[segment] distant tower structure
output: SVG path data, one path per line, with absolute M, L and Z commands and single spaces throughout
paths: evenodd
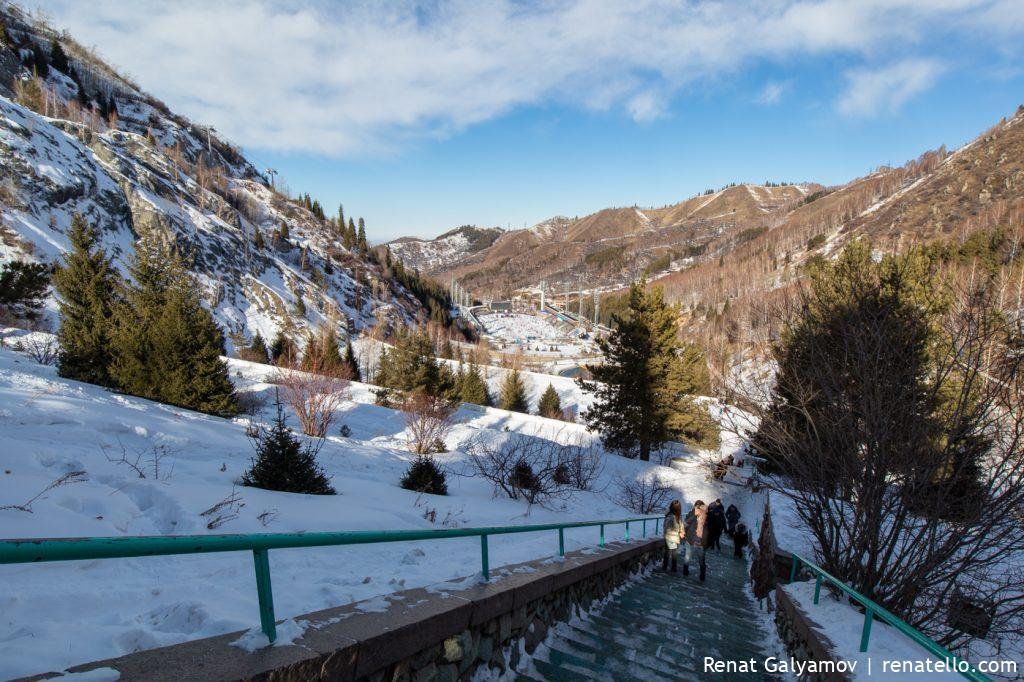
M 547 284 L 546 281 L 541 281 L 539 286 L 540 288 L 540 312 L 543 313 L 545 309 L 545 296 Z
M 596 328 L 599 322 L 599 314 L 600 298 L 599 293 L 597 289 L 593 290 L 594 310 L 594 324 Z
M 578 288 L 579 308 L 578 313 L 579 317 L 577 321 L 577 325 L 582 325 L 583 319 L 583 293 L 584 295 L 583 286 L 583 276 L 581 275 L 578 280 L 579 284 Z

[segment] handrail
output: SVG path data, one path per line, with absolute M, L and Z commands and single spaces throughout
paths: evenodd
M 252 550 L 253 554 L 262 630 L 273 643 L 277 637 L 269 567 L 268 550 L 276 549 L 367 544 L 480 536 L 482 574 L 483 581 L 489 581 L 488 536 L 493 535 L 559 530 L 559 556 L 564 556 L 564 529 L 596 526 L 600 527 L 599 546 L 605 545 L 605 526 L 625 524 L 625 540 L 629 541 L 630 523 L 642 522 L 642 536 L 646 538 L 648 521 L 655 521 L 655 536 L 662 518 L 653 516 L 610 520 L 511 526 L 445 529 L 293 533 L 119 537 L 12 539 L 0 539 L 0 564 L 10 564 L 205 553 Z
M 812 570 L 816 576 L 814 599 L 813 603 L 818 605 L 823 578 L 865 608 L 865 619 L 861 637 L 860 652 L 867 652 L 873 618 L 877 617 L 891 625 L 932 654 L 945 661 L 948 666 L 968 679 L 977 682 L 991 682 L 991 678 L 975 670 L 966 660 L 961 661 L 952 653 L 878 604 L 830 574 L 815 564 L 792 552 L 792 560 L 789 583 L 795 580 L 798 568 L 801 564 Z

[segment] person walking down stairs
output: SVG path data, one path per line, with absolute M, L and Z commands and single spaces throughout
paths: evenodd
M 741 522 L 737 524 L 737 525 L 733 534 L 734 552 L 734 556 L 737 558 L 742 558 L 744 548 L 750 543 L 750 533 L 745 523 Z
M 681 504 L 679 500 L 672 500 L 665 517 L 663 535 L 666 545 L 666 549 L 663 561 L 663 570 L 667 570 L 671 561 L 671 572 L 677 572 L 677 562 L 682 533 Z
M 696 554 L 699 564 L 699 580 L 704 581 L 706 577 L 706 547 L 710 544 L 711 528 L 708 519 L 706 504 L 701 500 L 697 500 L 692 509 L 687 515 L 684 522 L 684 539 L 686 543 L 684 559 L 683 574 L 688 575 L 691 558 Z
M 731 503 L 725 512 L 726 526 L 726 533 L 731 537 L 735 533 L 737 525 L 740 519 L 741 514 L 737 507 Z

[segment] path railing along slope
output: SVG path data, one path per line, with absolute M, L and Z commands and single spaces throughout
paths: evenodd
M 0 564 L 11 564 L 76 560 L 84 560 L 239 551 L 252 551 L 256 576 L 261 628 L 271 642 L 277 638 L 268 554 L 273 549 L 351 545 L 445 539 L 479 536 L 481 545 L 481 573 L 483 580 L 490 580 L 488 537 L 497 535 L 558 530 L 560 557 L 565 555 L 564 530 L 573 528 L 599 527 L 599 546 L 605 545 L 605 526 L 625 525 L 625 541 L 629 540 L 630 524 L 640 524 L 642 537 L 647 537 L 648 525 L 653 525 L 654 536 L 658 534 L 661 516 L 533 525 L 451 529 L 257 534 L 34 539 L 16 539 L 0 540 Z

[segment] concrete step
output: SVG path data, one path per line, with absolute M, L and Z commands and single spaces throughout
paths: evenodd
M 766 634 L 757 613 L 757 607 L 746 590 L 747 563 L 733 558 L 729 547 L 721 553 L 709 552 L 707 581 L 700 583 L 694 570 L 689 576 L 656 570 L 645 579 L 626 586 L 597 610 L 571 622 L 553 627 L 547 639 L 535 652 L 530 670 L 515 679 L 574 680 L 717 680 L 721 675 L 703 672 L 704 657 L 710 656 L 720 660 L 763 659 Z M 761 675 L 730 675 L 730 679 L 776 679 Z

